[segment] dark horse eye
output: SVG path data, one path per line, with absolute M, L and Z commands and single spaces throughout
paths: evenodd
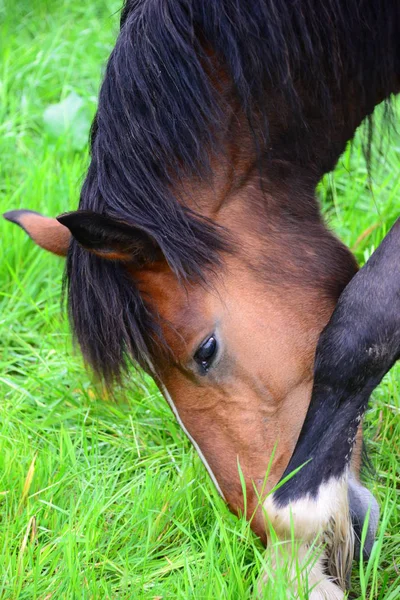
M 215 336 L 211 336 L 199 347 L 194 356 L 195 361 L 202 367 L 204 371 L 208 371 L 211 365 L 212 361 L 215 356 L 217 347 L 217 342 Z

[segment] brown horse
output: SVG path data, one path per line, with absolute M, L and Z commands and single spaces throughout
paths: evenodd
M 311 398 L 315 347 L 342 291 L 358 270 L 352 254 L 327 228 L 321 218 L 314 190 L 323 174 L 331 170 L 361 122 L 372 112 L 375 105 L 397 90 L 400 60 L 397 41 L 400 30 L 399 8 L 391 2 L 347 0 L 254 0 L 209 0 L 128 0 L 123 10 L 119 37 L 109 60 L 91 136 L 92 156 L 78 211 L 51 220 L 27 210 L 13 211 L 5 216 L 23 227 L 37 244 L 67 258 L 70 320 L 86 359 L 110 385 L 134 360 L 154 377 L 179 422 L 195 446 L 219 491 L 235 514 L 244 510 L 244 498 L 238 470 L 238 462 L 245 480 L 247 516 L 254 531 L 267 542 L 266 517 L 276 509 L 264 500 L 283 475 L 294 450 Z M 372 499 L 359 483 L 360 443 L 351 459 L 352 479 L 343 483 L 343 512 L 348 515 L 348 497 L 362 517 Z M 314 587 L 312 598 L 342 598 L 340 588 L 323 574 L 320 560 L 309 575 Z M 305 542 L 329 527 L 329 513 L 308 531 L 296 530 L 296 537 Z M 333 488 L 324 498 L 315 496 L 315 511 L 332 500 Z M 290 536 L 290 523 L 286 523 L 281 537 Z

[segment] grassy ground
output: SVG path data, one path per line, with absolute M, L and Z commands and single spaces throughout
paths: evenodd
M 41 251 L 16 227 L 0 221 L 0 598 L 11 599 L 190 599 L 245 599 L 254 597 L 254 584 L 263 565 L 263 549 L 243 521 L 233 518 L 217 496 L 199 460 L 150 380 L 137 375 L 131 390 L 117 403 L 110 401 L 91 382 L 78 356 L 72 352 L 68 326 L 61 316 L 59 302 L 63 262 Z M 101 69 L 114 41 L 119 0 L 84 2 L 76 0 L 0 0 L 0 213 L 11 208 L 26 207 L 54 215 L 76 206 L 79 188 L 87 161 L 85 142 L 89 121 L 94 111 Z M 376 391 L 367 418 L 367 434 L 376 473 L 369 483 L 383 510 L 379 541 L 369 564 L 355 569 L 353 598 L 391 600 L 400 597 L 399 556 L 399 496 L 396 490 L 396 473 L 399 450 L 400 371 L 397 366 Z M 363 262 L 378 244 L 400 211 L 400 137 L 395 135 L 384 157 L 376 153 L 376 168 L 371 191 L 359 143 L 342 158 L 335 173 L 323 182 L 319 191 L 331 225 Z M 280 574 L 266 597 L 277 600 L 289 597 Z M 62 101 L 70 117 L 71 127 L 60 119 Z

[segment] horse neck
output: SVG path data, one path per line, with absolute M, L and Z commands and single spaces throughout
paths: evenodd
M 312 95 L 300 90 L 302 98 L 302 122 L 299 124 L 299 116 L 293 113 L 280 92 L 266 91 L 268 105 L 265 109 L 265 120 L 268 124 L 268 135 L 259 134 L 249 122 L 238 101 L 233 96 L 231 86 L 225 81 L 222 93 L 226 111 L 216 143 L 218 150 L 211 154 L 209 175 L 203 178 L 191 178 L 182 183 L 178 195 L 189 207 L 207 217 L 217 220 L 220 212 L 247 187 L 251 196 L 264 196 L 264 205 L 269 214 L 269 220 L 275 215 L 290 212 L 292 217 L 303 221 L 307 217 L 314 220 L 319 218 L 318 204 L 315 199 L 315 189 L 322 176 L 334 168 L 348 141 L 353 138 L 356 130 L 365 118 L 371 114 L 376 104 L 385 98 L 378 91 L 375 100 L 367 105 L 353 87 L 349 84 L 348 97 L 335 101 L 328 117 L 322 108 L 315 106 Z M 265 203 L 265 195 L 270 196 L 270 201 Z M 261 122 L 256 117 L 254 123 Z
M 315 190 L 322 175 L 334 166 L 365 114 L 357 108 L 345 119 L 338 108 L 334 120 L 328 121 L 321 115 L 308 120 L 307 133 L 302 140 L 291 131 L 285 111 L 269 115 L 270 135 L 268 145 L 256 151 L 254 136 L 243 113 L 237 109 L 231 111 L 222 127 L 223 135 L 220 146 L 223 150 L 211 158 L 211 174 L 209 178 L 186 181 L 181 190 L 181 194 L 190 208 L 226 228 L 245 250 L 247 258 L 269 283 L 283 284 L 282 273 L 289 286 L 312 289 L 319 298 L 325 297 L 331 309 L 342 291 L 356 271 L 356 264 L 350 252 L 326 227 L 322 219 Z M 321 134 L 327 128 L 330 135 Z

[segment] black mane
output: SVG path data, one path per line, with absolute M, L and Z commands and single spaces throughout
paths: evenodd
M 385 98 L 392 90 L 394 73 L 399 73 L 398 43 L 400 7 L 389 0 L 178 0 L 127 0 L 122 12 L 120 34 L 109 60 L 91 133 L 91 162 L 81 195 L 80 208 L 98 211 L 144 227 L 158 242 L 176 276 L 186 279 L 206 277 L 207 268 L 217 265 L 225 245 L 224 234 L 209 222 L 185 208 L 171 192 L 174 182 L 188 176 L 208 176 L 210 149 L 215 150 L 224 107 L 212 83 L 215 64 L 211 58 L 211 49 L 232 81 L 234 92 L 248 119 L 259 148 L 268 140 L 268 90 L 279 89 L 294 121 L 298 123 L 298 141 L 307 129 L 307 118 L 303 113 L 301 89 L 306 91 L 329 121 L 334 101 L 350 102 L 348 90 L 350 83 L 359 96 L 356 100 L 373 106 L 378 89 Z M 133 360 L 150 370 L 152 338 L 156 327 L 139 294 L 119 264 L 108 262 L 88 253 L 73 242 L 70 249 L 67 264 L 70 315 L 75 333 L 87 360 L 98 373 L 111 382 Z

